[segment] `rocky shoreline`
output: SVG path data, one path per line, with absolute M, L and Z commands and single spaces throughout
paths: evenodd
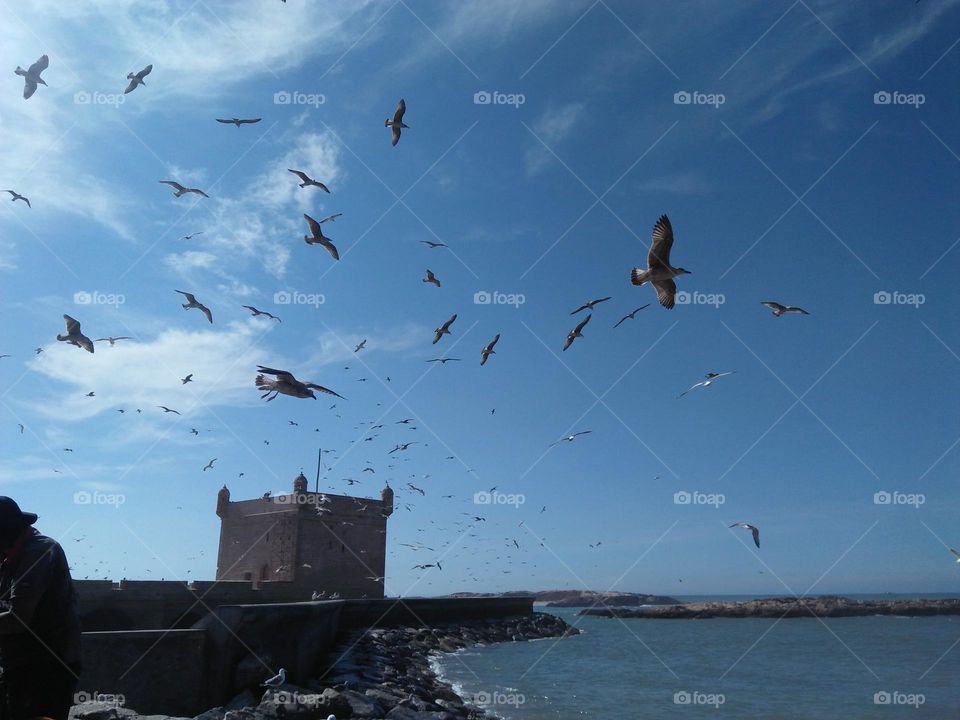
M 624 618 L 672 619 L 750 618 L 850 617 L 880 615 L 915 616 L 960 615 L 960 599 L 870 600 L 859 601 L 837 596 L 821 596 L 805 598 L 785 597 L 760 599 L 746 602 L 709 602 L 637 609 L 599 608 L 582 610 L 578 615 Z
M 377 628 L 358 633 L 346 639 L 330 658 L 336 663 L 327 675 L 299 686 L 288 683 L 270 690 L 246 690 L 225 706 L 211 709 L 197 716 L 194 720 L 275 720 L 279 719 L 326 720 L 331 715 L 340 720 L 345 718 L 399 720 L 485 720 L 493 716 L 469 704 L 447 684 L 439 680 L 429 665 L 431 656 L 438 653 L 452 653 L 467 647 L 503 642 L 522 641 L 579 634 L 579 630 L 557 616 L 536 612 L 531 615 L 430 628 L 418 627 Z M 70 716 L 72 720 L 165 720 L 165 716 L 141 716 L 131 709 L 97 702 L 73 707 Z

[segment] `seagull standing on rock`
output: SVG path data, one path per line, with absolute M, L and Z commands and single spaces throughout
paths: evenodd
M 648 265 L 646 269 L 639 267 L 634 268 L 631 272 L 631 281 L 633 285 L 640 286 L 648 282 L 652 284 L 657 293 L 660 304 L 667 309 L 671 309 L 675 306 L 676 285 L 673 278 L 685 274 L 691 274 L 688 270 L 681 268 L 673 268 L 670 264 L 670 253 L 674 240 L 672 227 L 668 217 L 664 213 L 653 227 L 651 247 L 648 254 Z

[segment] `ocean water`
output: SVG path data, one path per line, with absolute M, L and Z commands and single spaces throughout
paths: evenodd
M 548 609 L 584 631 L 580 636 L 470 648 L 437 658 L 433 666 L 462 696 L 502 718 L 517 720 L 568 718 L 668 718 L 809 719 L 913 718 L 960 719 L 960 616 L 919 618 L 883 617 L 783 619 L 642 620 L 578 617 L 576 608 Z M 894 596 L 859 596 L 889 599 Z

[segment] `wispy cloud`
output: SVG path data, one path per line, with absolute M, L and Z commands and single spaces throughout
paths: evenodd
M 572 102 L 561 106 L 548 108 L 532 126 L 536 138 L 532 139 L 533 145 L 525 152 L 525 161 L 527 176 L 531 177 L 536 175 L 548 164 L 552 157 L 551 153 L 543 145 L 547 145 L 552 149 L 569 135 L 578 121 L 584 109 L 585 105 L 579 102 Z

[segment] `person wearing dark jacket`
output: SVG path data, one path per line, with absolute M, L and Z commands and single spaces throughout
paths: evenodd
M 80 672 L 80 626 L 75 595 L 67 561 L 61 546 L 32 527 L 38 518 L 36 514 L 22 512 L 16 502 L 8 497 L 0 496 L 0 720 L 24 720 L 41 716 L 55 720 L 67 720 Z

